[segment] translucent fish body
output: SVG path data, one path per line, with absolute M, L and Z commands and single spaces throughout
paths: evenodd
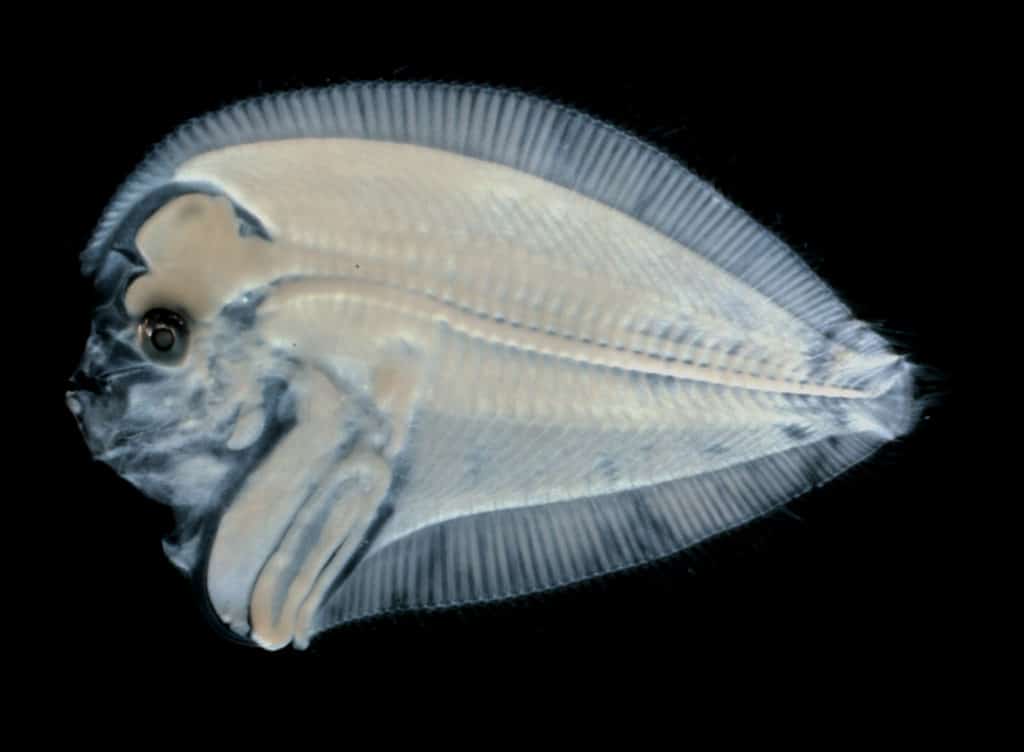
M 852 313 L 790 249 L 680 164 L 626 134 L 571 110 L 519 94 L 465 87 L 384 84 L 309 91 L 248 102 L 196 121 L 168 140 L 115 197 L 84 257 L 85 269 L 105 295 L 81 369 L 103 389 L 72 392 L 68 399 L 95 454 L 152 497 L 175 506 L 182 525 L 166 550 L 179 566 L 202 578 L 213 609 L 226 625 L 265 647 L 301 646 L 332 625 L 388 611 L 490 601 L 548 589 L 663 557 L 759 516 L 844 470 L 909 430 L 915 418 L 910 364 Z M 174 363 L 148 357 L 139 322 L 155 309 L 175 311 L 187 325 L 187 347 Z

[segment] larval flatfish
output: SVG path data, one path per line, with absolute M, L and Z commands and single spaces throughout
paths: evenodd
M 678 162 L 626 133 L 571 109 L 519 93 L 455 85 L 374 83 L 308 90 L 250 100 L 190 122 L 164 142 L 117 191 L 82 258 L 102 300 L 68 402 L 94 455 L 151 497 L 174 507 L 179 527 L 165 546 L 171 561 L 201 581 L 215 612 L 229 628 L 268 649 L 299 646 L 334 625 L 389 611 L 492 601 L 545 590 L 664 557 L 761 515 L 837 475 L 910 430 L 916 417 L 912 364 L 850 311 L 790 248 Z

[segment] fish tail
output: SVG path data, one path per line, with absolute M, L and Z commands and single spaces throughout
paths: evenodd
M 897 357 L 875 376 L 878 386 L 871 390 L 877 395 L 860 401 L 853 412 L 858 429 L 871 430 L 886 440 L 894 440 L 909 433 L 918 422 L 926 402 L 917 394 L 916 373 L 919 368 L 904 357 Z

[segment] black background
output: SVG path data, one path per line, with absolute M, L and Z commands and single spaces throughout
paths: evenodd
M 778 60 L 722 61 L 612 60 L 599 48 L 570 56 L 403 55 L 337 52 L 330 62 L 182 62 L 172 54 L 126 66 L 118 56 L 83 55 L 62 71 L 59 92 L 37 126 L 60 177 L 60 204 L 47 231 L 47 278 L 59 288 L 44 383 L 47 396 L 31 427 L 47 438 L 40 506 L 57 532 L 44 558 L 61 584 L 59 595 L 49 598 L 56 640 L 93 669 L 120 664 L 172 671 L 226 665 L 306 671 L 342 666 L 347 677 L 426 667 L 433 681 L 459 675 L 560 676 L 568 664 L 672 672 L 729 656 L 773 655 L 792 661 L 923 674 L 940 670 L 934 660 L 961 605 L 951 593 L 960 566 L 940 524 L 951 512 L 959 479 L 949 332 L 957 330 L 950 240 L 941 234 L 943 182 L 935 151 L 957 139 L 949 117 L 959 108 L 949 68 L 939 59 L 884 45 L 826 58 L 820 49 Z M 228 641 L 203 618 L 190 584 L 164 559 L 159 540 L 170 528 L 170 514 L 91 460 L 63 403 L 64 381 L 79 359 L 90 323 L 90 291 L 78 275 L 77 259 L 110 195 L 152 145 L 184 120 L 247 96 L 299 87 L 375 78 L 462 81 L 509 86 L 560 100 L 624 127 L 670 152 L 791 243 L 865 320 L 873 322 L 927 370 L 931 406 L 916 431 L 835 482 L 791 504 L 785 511 L 664 563 L 551 596 L 465 611 L 381 619 L 341 629 L 315 642 L 310 651 L 269 654 Z

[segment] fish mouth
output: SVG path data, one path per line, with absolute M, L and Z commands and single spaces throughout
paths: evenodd
M 74 391 L 67 391 L 65 394 L 65 404 L 72 415 L 79 431 L 86 444 L 93 456 L 98 456 L 104 449 L 87 427 L 84 418 L 86 409 L 80 396 Z
M 73 391 L 67 391 L 65 394 L 65 401 L 68 408 L 76 420 L 81 430 L 82 427 L 81 422 L 81 417 L 84 411 L 84 409 Z
M 128 448 L 119 435 L 112 436 L 90 429 L 88 415 L 91 411 L 88 398 L 90 395 L 79 390 L 70 390 L 65 393 L 65 404 L 72 415 L 80 433 L 87 447 L 94 459 L 104 462 L 119 472 L 127 460 L 125 449 Z

